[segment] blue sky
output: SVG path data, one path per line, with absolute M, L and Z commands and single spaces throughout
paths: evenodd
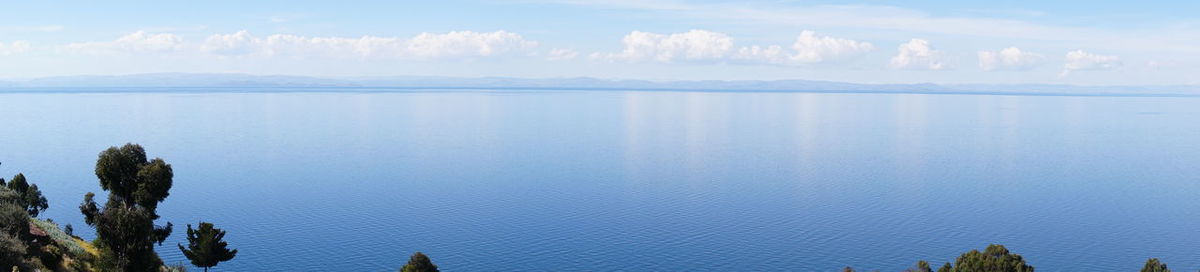
M 588 77 L 664 80 L 703 79 L 801 79 L 875 83 L 1059 83 L 1092 85 L 1199 84 L 1200 46 L 1200 1 L 855 1 L 716 1 L 648 0 L 643 1 L 515 0 L 505 1 L 8 1 L 0 12 L 0 79 L 65 75 L 170 72 L 222 72 L 324 76 L 333 77 L 413 75 L 443 76 Z

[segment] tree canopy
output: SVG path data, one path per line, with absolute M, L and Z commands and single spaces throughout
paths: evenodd
M 424 254 L 420 252 L 416 252 L 411 256 L 409 261 L 400 270 L 400 272 L 439 272 L 438 267 L 432 263 L 429 257 Z
M 178 247 L 193 265 L 204 268 L 206 272 L 210 267 L 214 267 L 219 263 L 233 259 L 236 255 L 238 251 L 235 249 L 231 250 L 227 248 L 228 244 L 222 239 L 225 235 L 225 231 L 215 228 L 213 224 L 204 222 L 199 222 L 198 229 L 193 230 L 191 224 L 187 225 L 187 238 L 189 245 L 185 248 L 181 243 Z
M 33 217 L 37 217 L 40 213 L 49 207 L 48 202 L 36 184 L 29 184 L 26 179 L 25 175 L 19 173 L 10 180 L 4 187 L 16 193 L 18 196 L 15 203 L 25 209 L 28 214 Z
M 100 264 L 108 269 L 122 271 L 157 271 L 163 264 L 153 249 L 156 244 L 160 244 L 171 234 L 172 224 L 168 222 L 165 226 L 155 226 L 153 221 L 159 217 L 156 212 L 157 205 L 167 197 L 173 181 L 173 174 L 170 164 L 159 158 L 147 160 L 144 149 L 139 145 L 130 143 L 119 148 L 110 147 L 99 154 L 95 170 L 101 188 L 109 192 L 106 202 L 102 209 L 94 200 L 95 194 L 88 192 L 79 208 L 85 217 L 85 222 L 94 227 L 97 233 L 97 243 L 101 251 Z
M 991 244 L 982 252 L 974 250 L 963 254 L 957 258 L 955 264 L 952 266 L 948 263 L 937 270 L 941 272 L 1034 272 L 1034 267 L 1027 265 L 1021 255 L 1011 253 L 1002 245 Z
M 149 211 L 154 219 L 159 218 L 155 212 L 157 205 L 168 197 L 173 181 L 173 172 L 170 164 L 159 158 L 148 160 L 142 146 L 130 143 L 119 148 L 111 147 L 100 153 L 96 164 L 95 173 L 100 182 L 101 188 L 110 192 L 110 200 L 118 200 L 131 205 L 135 204 L 144 208 Z
M 98 245 L 102 250 L 100 259 L 103 266 L 121 271 L 157 271 L 162 262 L 154 251 L 154 243 L 161 243 L 163 236 L 157 235 L 158 228 L 154 225 L 149 213 L 139 207 L 131 207 L 121 202 L 109 201 L 101 214 L 96 219 L 96 230 Z
M 1158 258 L 1149 258 L 1141 271 L 1142 272 L 1171 272 L 1165 263 L 1161 263 Z

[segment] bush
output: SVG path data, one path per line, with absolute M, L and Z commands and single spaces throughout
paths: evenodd
M 19 204 L 22 200 L 22 196 L 14 191 L 10 190 L 5 187 L 0 187 L 0 203 L 8 203 Z
M 0 233 L 7 234 L 22 241 L 26 240 L 30 230 L 29 225 L 30 218 L 24 209 L 16 204 L 8 202 L 0 202 Z
M 41 253 L 39 257 L 43 266 L 50 268 L 54 268 L 61 267 L 64 259 L 64 253 L 59 247 L 51 246 L 43 248 Z
M 6 269 L 16 266 L 23 266 L 23 258 L 27 251 L 26 245 L 18 238 L 12 235 L 5 233 L 0 233 L 0 268 Z

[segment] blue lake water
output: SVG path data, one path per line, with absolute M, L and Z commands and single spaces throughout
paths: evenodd
M 215 271 L 396 271 L 414 250 L 426 252 L 445 271 L 834 271 L 848 265 L 864 270 L 900 271 L 921 258 L 941 264 L 968 250 L 997 242 L 1024 256 L 1041 271 L 1137 271 L 1148 257 L 1160 257 L 1178 272 L 1200 270 L 1200 98 L 875 94 L 571 91 L 457 91 L 329 92 L 253 93 L 0 93 L 0 176 L 23 172 L 47 194 L 52 206 L 43 216 L 74 227 L 86 239 L 94 236 L 76 208 L 86 191 L 101 192 L 93 171 L 97 153 L 107 147 L 133 141 L 175 166 L 175 185 L 159 213 L 178 226 L 159 252 L 169 264 L 184 260 L 175 245 L 183 240 L 183 224 L 205 220 L 229 231 L 226 239 L 241 252 L 235 260 L 218 265 Z

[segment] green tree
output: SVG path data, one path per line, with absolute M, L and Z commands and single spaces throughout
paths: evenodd
M 439 271 L 436 265 L 433 264 L 428 256 L 420 252 L 416 252 L 411 256 L 409 261 L 399 270 L 402 272 L 437 272 Z
M 170 165 L 158 157 L 148 161 L 144 150 L 140 145 L 127 144 L 119 148 L 110 147 L 99 154 L 96 166 L 95 173 L 99 180 L 101 188 L 109 192 L 106 202 L 102 209 L 94 200 L 95 194 L 90 192 L 85 195 L 83 203 L 79 207 L 85 218 L 85 222 L 96 228 L 98 246 L 101 250 L 100 265 L 111 270 L 124 271 L 157 271 L 162 265 L 161 260 L 154 251 L 155 244 L 160 244 L 171 234 L 172 224 L 168 222 L 165 226 L 154 226 L 154 220 L 160 218 L 156 211 L 157 205 L 167 198 L 173 181 L 173 173 Z
M 98 247 L 101 251 L 100 265 L 108 270 L 121 271 L 157 271 L 162 262 L 154 251 L 154 245 L 163 241 L 158 239 L 157 228 L 153 223 L 150 213 L 137 206 L 126 206 L 124 202 L 109 201 L 103 211 L 95 219 Z
M 956 259 L 955 265 L 951 267 L 948 263 L 938 270 L 940 272 L 944 270 L 951 272 L 1033 272 L 1034 268 L 1026 264 L 1022 256 L 1010 253 L 1003 245 L 991 244 L 982 252 L 975 250 L 965 253 Z
M 111 147 L 100 153 L 95 170 L 95 174 L 99 179 L 101 188 L 110 192 L 110 200 L 122 201 L 129 206 L 137 205 L 147 209 L 155 220 L 159 217 L 155 213 L 157 205 L 168 197 L 173 181 L 173 172 L 170 164 L 159 158 L 148 160 L 142 146 L 130 143 L 119 148 Z
M 187 239 L 189 243 L 187 248 L 180 244 L 178 247 L 191 262 L 195 266 L 203 268 L 207 272 L 209 268 L 218 265 L 218 263 L 230 260 L 239 252 L 235 249 L 231 250 L 227 248 L 227 244 L 223 239 L 226 233 L 222 230 L 214 227 L 212 223 L 200 222 L 198 229 L 193 230 L 190 224 L 187 227 Z
M 1144 267 L 1140 272 L 1171 272 L 1165 263 L 1161 263 L 1157 258 L 1151 258 L 1147 260 L 1147 261 Z
M 48 201 L 43 195 L 36 184 L 30 185 L 23 174 L 19 173 L 10 180 L 5 187 L 14 192 L 20 196 L 17 204 L 23 207 L 31 217 L 36 217 L 43 211 L 48 208 Z

